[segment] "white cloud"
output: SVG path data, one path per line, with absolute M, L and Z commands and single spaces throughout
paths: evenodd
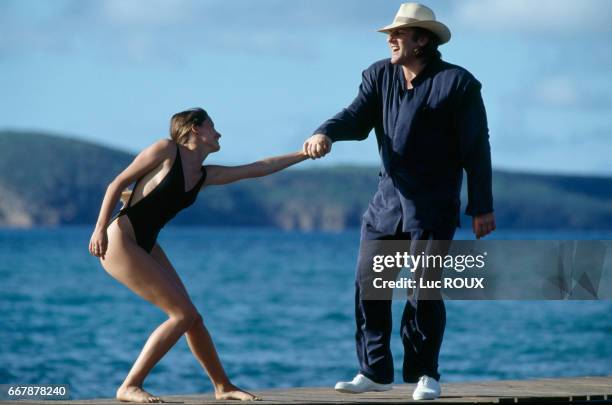
M 149 0 L 145 1 L 139 0 L 107 0 L 100 4 L 104 13 L 111 21 L 123 24 L 148 24 L 156 26 L 177 23 L 191 19 L 190 7 L 193 3 L 187 0 Z
M 568 73 L 557 73 L 559 74 L 542 75 L 537 77 L 526 86 L 529 97 L 526 99 L 519 94 L 515 95 L 516 99 L 524 98 L 524 102 L 536 108 L 554 109 L 565 114 L 581 111 L 596 114 L 601 114 L 606 111 L 610 111 L 612 104 L 611 86 L 607 84 L 607 76 L 592 74 L 587 81 L 582 76 Z
M 535 101 L 549 107 L 576 107 L 579 102 L 579 90 L 576 82 L 569 77 L 565 76 L 557 76 L 555 77 L 548 77 L 541 80 L 533 89 L 533 94 Z
M 589 33 L 608 32 L 612 31 L 612 25 L 609 20 L 612 15 L 612 1 L 606 0 L 588 0 L 583 1 L 569 0 L 465 0 L 457 3 L 454 13 L 458 22 L 468 25 L 473 29 L 480 29 L 492 31 L 506 31 L 510 29 L 526 30 L 530 32 L 559 34 L 560 33 Z

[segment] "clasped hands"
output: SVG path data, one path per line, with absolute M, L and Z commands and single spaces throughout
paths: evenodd
M 330 152 L 332 147 L 332 141 L 327 135 L 321 134 L 314 134 L 305 141 L 303 145 L 303 152 L 308 155 L 309 158 L 314 159 L 321 158 Z

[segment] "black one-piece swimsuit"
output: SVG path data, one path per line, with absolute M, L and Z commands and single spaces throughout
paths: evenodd
M 178 144 L 173 166 L 159 184 L 150 192 L 132 206 L 133 192 L 127 204 L 112 219 L 109 223 L 122 215 L 126 215 L 131 223 L 135 234 L 137 244 L 145 250 L 150 253 L 155 245 L 158 234 L 165 224 L 175 217 L 178 212 L 194 203 L 201 187 L 206 178 L 205 166 L 201 166 L 202 176 L 196 185 L 190 191 L 185 191 L 185 182 L 181 160 L 181 156 Z M 133 190 L 137 188 L 142 178 L 136 182 Z

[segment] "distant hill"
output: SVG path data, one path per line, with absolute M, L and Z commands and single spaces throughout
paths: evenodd
M 131 161 L 132 157 L 130 154 L 74 139 L 38 133 L 4 131 L 0 133 L 0 225 L 23 226 L 74 224 L 95 222 L 102 196 L 109 180 Z
M 106 186 L 134 157 L 130 154 L 80 140 L 40 133 L 12 131 L 0 131 L 0 226 L 26 227 L 77 224 L 91 224 L 95 222 Z M 359 226 L 362 214 L 375 190 L 378 179 L 376 167 L 356 167 L 292 169 L 259 179 L 249 180 L 226 186 L 207 188 L 192 207 L 179 215 L 172 224 L 180 225 L 193 224 L 239 226 L 270 226 L 286 229 L 311 230 L 315 229 L 336 230 Z M 612 178 L 531 174 L 494 171 L 494 193 L 496 216 L 499 228 L 542 229 L 612 229 Z M 469 217 L 463 217 L 462 224 L 469 226 Z M 462 210 L 466 206 L 463 198 Z

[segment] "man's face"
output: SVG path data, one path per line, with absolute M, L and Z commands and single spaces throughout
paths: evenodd
M 420 45 L 413 40 L 413 30 L 409 28 L 402 28 L 390 31 L 387 39 L 391 52 L 391 64 L 404 64 L 413 61 L 415 57 L 412 50 Z

